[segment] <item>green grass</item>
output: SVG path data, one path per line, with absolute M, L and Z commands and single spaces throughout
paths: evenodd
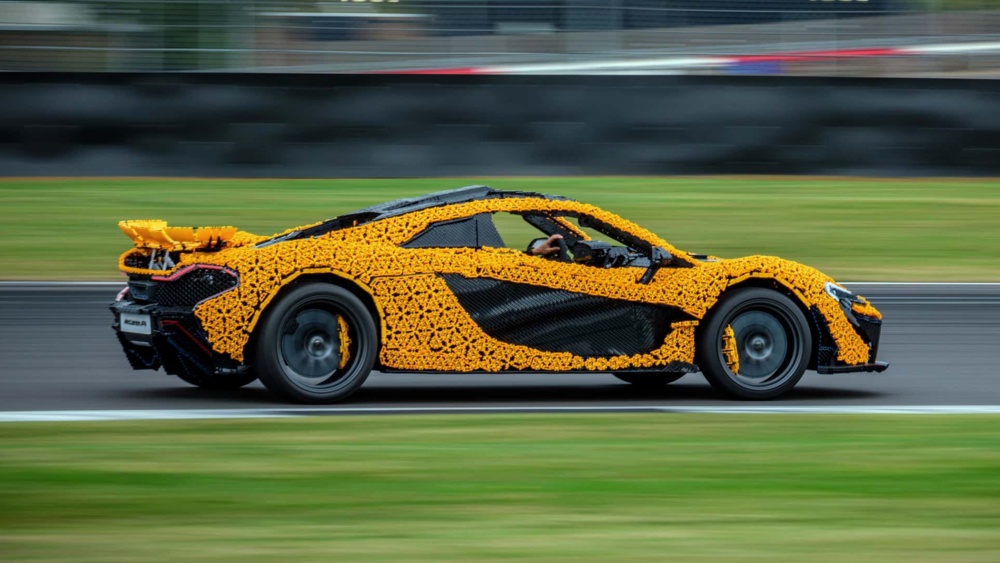
M 683 560 L 828 561 L 1000 561 L 1000 416 L 582 415 L 480 416 L 370 417 L 225 421 L 0 424 L 0 560 L 140 561 L 183 560 L 273 561 L 542 559 L 562 561 Z
M 483 182 L 502 189 L 529 190 L 560 194 L 601 206 L 648 227 L 679 248 L 730 257 L 752 254 L 776 255 L 810 264 L 840 279 L 855 280 L 1000 281 L 1000 180 L 891 180 L 836 178 L 520 178 L 381 180 L 13 179 L 0 182 L 0 279 L 116 279 L 116 258 L 131 244 L 115 226 L 121 218 L 160 218 L 178 225 L 232 225 L 265 235 L 393 198 Z

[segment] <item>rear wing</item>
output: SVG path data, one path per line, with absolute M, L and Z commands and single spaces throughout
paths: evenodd
M 158 220 L 131 220 L 118 222 L 118 226 L 127 236 L 131 238 L 137 248 L 146 248 L 154 250 L 177 251 L 216 250 L 220 249 L 229 243 L 239 231 L 236 227 L 229 226 L 213 227 L 173 227 L 168 225 L 166 221 Z

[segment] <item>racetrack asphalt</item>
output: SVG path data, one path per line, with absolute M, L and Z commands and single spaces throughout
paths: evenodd
M 1000 353 L 1000 284 L 857 284 L 848 286 L 869 298 L 885 315 L 879 358 L 892 364 L 883 374 L 819 375 L 809 371 L 793 392 L 780 400 L 761 403 L 741 403 L 722 398 L 709 387 L 700 374 L 692 374 L 660 390 L 648 392 L 619 381 L 610 374 L 474 374 L 458 375 L 373 373 L 360 391 L 333 409 L 384 408 L 529 408 L 616 407 L 620 408 L 716 406 L 735 407 L 836 407 L 950 405 L 1000 405 L 1000 375 L 996 372 Z M 121 286 L 102 284 L 81 285 L 4 283 L 0 285 L 0 412 L 111 410 L 147 411 L 165 409 L 306 409 L 310 407 L 284 404 L 258 382 L 236 391 L 209 391 L 198 389 L 160 371 L 131 371 L 110 328 L 112 317 L 107 308 Z

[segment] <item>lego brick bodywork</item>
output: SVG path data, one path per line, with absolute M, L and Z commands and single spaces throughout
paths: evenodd
M 836 363 L 846 365 L 867 363 L 872 349 L 835 301 L 824 292 L 824 284 L 833 279 L 810 267 L 771 256 L 704 261 L 675 248 L 646 229 L 591 205 L 556 197 L 495 191 L 478 186 L 461 194 L 389 202 L 324 222 L 292 229 L 269 238 L 238 231 L 225 231 L 226 239 L 178 253 L 174 268 L 165 272 L 145 267 L 156 248 L 143 241 L 163 239 L 148 232 L 118 261 L 122 271 L 133 276 L 165 275 L 196 264 L 223 267 L 239 274 L 239 286 L 198 303 L 193 310 L 213 352 L 237 362 L 244 361 L 252 334 L 270 303 L 289 285 L 312 275 L 333 276 L 367 294 L 375 306 L 380 333 L 379 361 L 383 367 L 404 370 L 476 371 L 529 370 L 544 371 L 662 369 L 676 362 L 694 363 L 696 326 L 729 287 L 752 280 L 766 280 L 796 298 L 806 311 L 817 311 L 836 350 Z M 633 248 L 661 247 L 673 256 L 673 264 L 660 268 L 648 283 L 641 283 L 646 268 L 636 267 L 601 268 L 586 264 L 548 260 L 516 249 L 443 244 L 427 228 L 443 222 L 463 222 L 459 228 L 478 240 L 494 241 L 478 218 L 497 212 L 528 213 L 533 220 L 551 221 L 558 230 L 585 241 L 585 235 L 564 217 L 581 217 L 618 233 Z M 581 302 L 615 304 L 621 315 L 636 315 L 640 323 L 657 323 L 655 345 L 615 341 L 595 347 L 552 345 L 552 335 L 533 343 L 530 329 L 504 332 L 487 300 L 470 307 L 468 295 L 477 283 L 529 288 L 557 311 L 560 300 L 576 294 Z M 879 320 L 879 312 L 866 303 L 854 305 L 854 313 Z M 173 231 L 173 236 L 183 236 L 188 231 Z M 635 303 L 635 313 L 625 308 Z

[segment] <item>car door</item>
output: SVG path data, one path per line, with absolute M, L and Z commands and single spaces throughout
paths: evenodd
M 495 245 L 480 244 L 474 249 L 475 259 L 482 265 L 473 276 L 447 272 L 441 276 L 464 310 L 487 335 L 504 342 L 528 347 L 543 353 L 567 353 L 583 357 L 631 356 L 648 352 L 662 345 L 672 322 L 690 318 L 676 309 L 644 302 L 641 297 L 645 287 L 637 283 L 643 269 L 634 267 L 598 267 L 570 260 L 547 259 L 508 247 L 504 240 L 514 238 L 496 231 L 495 220 L 502 218 L 502 214 L 485 214 L 477 229 L 491 233 L 485 238 Z M 524 219 L 536 229 L 539 236 L 547 236 L 556 232 L 576 240 L 579 230 L 569 231 L 550 225 L 529 215 Z

